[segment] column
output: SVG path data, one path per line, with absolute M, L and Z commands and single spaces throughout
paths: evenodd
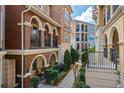
M 120 42 L 118 43 L 119 45 L 119 63 L 120 77 L 120 83 L 121 87 L 124 87 L 124 42 Z
M 53 47 L 53 34 L 51 34 L 51 47 Z
M 2 81 L 2 57 L 0 55 L 0 87 L 1 89 Z
M 108 58 L 108 62 L 111 62 L 111 56 L 110 58 L 111 53 L 111 49 L 113 46 L 113 44 L 107 44 L 108 48 L 107 47 L 108 51 L 107 54 Z

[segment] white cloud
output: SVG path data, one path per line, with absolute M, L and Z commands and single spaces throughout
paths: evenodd
M 75 17 L 75 20 L 78 20 L 90 23 L 94 23 L 93 24 L 95 23 L 93 19 L 92 18 L 92 7 L 89 7 L 88 9 L 79 16 Z M 77 11 L 78 11 L 78 10 L 77 9 Z

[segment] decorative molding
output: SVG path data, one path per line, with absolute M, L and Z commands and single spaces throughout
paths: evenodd
M 36 49 L 24 50 L 25 51 L 19 50 L 6 50 L 7 52 L 7 54 L 12 55 L 22 55 L 23 52 L 24 55 L 28 55 L 37 54 L 44 53 L 58 51 L 60 49 L 58 48 L 53 48 L 49 49 Z
M 124 45 L 124 42 L 117 42 L 118 45 Z
M 120 18 L 120 15 L 121 17 L 124 12 L 121 10 L 123 10 L 122 6 L 120 7 L 119 5 L 119 7 L 111 17 L 104 27 L 103 26 L 103 31 L 106 31 L 114 22 Z
M 0 56 L 4 56 L 7 52 L 5 51 L 0 51 Z
M 31 27 L 33 26 L 31 25 L 30 22 L 25 21 L 24 24 L 25 25 Z
M 33 5 L 29 6 L 31 7 L 31 11 L 35 13 L 41 17 L 42 18 L 43 18 L 52 24 L 59 27 L 63 27 L 61 25 L 51 18 L 42 11 L 41 10 L 38 6 Z

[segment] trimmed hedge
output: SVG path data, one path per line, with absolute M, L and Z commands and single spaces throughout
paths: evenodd
M 31 80 L 32 86 L 33 88 L 37 88 L 39 83 L 39 78 L 40 80 L 39 76 L 32 76 Z
M 58 74 L 57 79 L 58 80 L 64 77 L 66 73 L 67 72 L 62 72 Z
M 46 79 L 48 84 L 52 82 L 51 81 L 57 80 L 57 77 L 59 73 L 58 70 L 50 69 L 46 69 L 45 74 Z

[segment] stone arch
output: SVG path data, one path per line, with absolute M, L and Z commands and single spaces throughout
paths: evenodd
M 31 24 L 33 19 L 34 19 L 38 22 L 39 30 L 43 30 L 41 21 L 40 20 L 38 16 L 32 16 L 30 19 L 30 24 Z
M 113 37 L 114 33 L 114 31 L 116 31 L 118 35 L 118 43 L 119 41 L 119 34 L 118 29 L 114 26 L 113 26 L 110 31 L 109 36 L 109 42 L 108 40 L 109 44 L 112 44 Z
M 50 64 L 51 58 L 54 54 L 55 58 L 55 61 L 58 62 L 58 58 L 56 53 L 54 52 L 52 52 L 49 57 L 49 62 L 48 60 L 49 63 L 47 64 Z
M 44 29 L 47 25 L 48 26 L 49 32 L 49 34 L 53 34 L 51 26 L 49 23 L 45 23 L 44 25 Z
M 58 31 L 56 27 L 53 27 L 53 32 L 55 29 L 55 35 L 58 36 L 58 34 L 59 36 Z
M 47 63 L 46 57 L 44 55 L 40 54 L 41 55 L 37 55 L 32 61 L 30 66 L 29 73 L 31 73 L 33 64 L 35 60 L 39 57 L 41 57 L 42 58 L 44 63 L 43 62 L 45 68 L 48 64 Z

